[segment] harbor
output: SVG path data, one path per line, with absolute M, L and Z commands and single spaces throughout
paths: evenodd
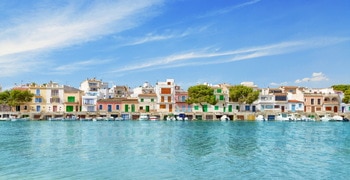
M 18 119 L 37 120 L 103 120 L 107 121 L 114 120 L 211 120 L 246 121 L 258 121 L 262 120 L 271 121 L 275 120 L 286 121 L 306 121 L 310 120 L 315 121 L 325 121 L 324 117 L 329 117 L 329 120 L 346 120 L 350 119 L 350 113 L 339 113 L 335 114 L 323 113 L 292 113 L 270 112 L 254 112 L 256 113 L 248 112 L 224 113 L 201 112 L 201 113 L 195 112 L 197 113 L 162 113 L 158 112 L 148 113 L 141 113 L 135 112 L 131 113 L 123 112 L 56 112 L 47 113 L 49 112 L 39 112 L 41 113 L 33 112 L 24 113 L 20 112 L 0 112 L 0 120 L 14 120 Z M 340 117 L 343 119 L 331 119 L 336 116 L 336 117 Z M 143 114 L 147 118 L 142 118 Z

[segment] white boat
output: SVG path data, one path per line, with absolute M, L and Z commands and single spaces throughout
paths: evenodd
M 1 119 L 0 117 L 0 121 L 10 121 L 12 119 L 7 117 L 2 117 Z
M 255 117 L 255 120 L 258 121 L 265 121 L 266 120 L 263 115 L 259 115 Z
M 149 120 L 155 121 L 160 119 L 156 116 L 151 116 L 150 115 Z
M 280 121 L 287 121 L 291 120 L 291 119 L 287 113 L 279 113 L 275 118 L 275 120 Z
M 226 115 L 222 115 L 224 116 L 221 116 L 220 120 L 223 121 L 229 121 L 231 119 Z
M 141 113 L 139 119 L 140 120 L 149 120 L 149 115 L 147 114 Z
M 324 122 L 331 121 L 342 121 L 345 119 L 341 116 L 337 115 L 332 116 L 329 114 L 325 114 L 324 116 L 319 119 L 322 121 L 326 121 Z
M 343 117 L 338 115 L 336 115 L 332 117 L 331 120 L 334 121 L 343 121 Z

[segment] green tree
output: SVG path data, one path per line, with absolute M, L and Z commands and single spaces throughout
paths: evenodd
M 238 102 L 240 105 L 243 104 L 251 104 L 258 99 L 259 95 L 259 91 L 254 91 L 253 88 L 241 85 L 236 85 L 229 88 L 229 93 L 230 101 L 234 102 Z
M 344 94 L 344 98 L 342 100 L 343 103 L 350 103 L 350 85 L 340 84 L 338 85 L 334 85 L 331 87 L 335 90 L 342 91 Z
M 7 90 L 3 92 L 0 93 L 0 103 L 3 105 L 7 105 L 13 108 L 20 105 L 24 103 L 30 102 L 34 96 L 34 94 L 27 90 L 23 91 L 24 90 L 19 90 L 15 89 L 13 90 Z
M 185 101 L 189 104 L 199 104 L 203 111 L 203 104 L 207 103 L 213 105 L 217 104 L 217 100 L 214 94 L 214 89 L 206 85 L 197 85 L 189 87 L 188 92 L 188 99 Z

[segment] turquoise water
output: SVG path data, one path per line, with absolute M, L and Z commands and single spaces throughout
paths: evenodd
M 350 168 L 350 123 L 336 122 L 236 122 L 206 121 L 96 121 L 19 121 L 11 122 L 0 122 L 0 179 L 348 179 Z

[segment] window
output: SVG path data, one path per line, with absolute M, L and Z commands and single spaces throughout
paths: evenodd
M 171 102 L 171 97 L 169 95 L 168 100 L 168 102 Z
M 220 100 L 224 100 L 224 95 L 220 95 L 219 101 Z
M 164 96 L 161 96 L 161 102 L 164 102 Z
M 75 97 L 73 96 L 68 96 L 68 102 L 75 102 Z
M 166 105 L 162 104 L 164 105 L 160 105 L 160 109 L 166 109 Z
M 217 89 L 217 93 L 222 93 L 222 90 L 221 89 Z
M 311 99 L 311 105 L 314 105 L 314 99 Z
M 152 97 L 151 102 L 154 102 L 154 99 Z
M 39 96 L 40 96 L 40 89 L 36 89 L 36 95 Z
M 326 107 L 326 109 L 325 107 L 326 111 L 332 111 L 332 107 Z
M 103 109 L 103 105 L 99 105 L 99 109 L 102 110 Z
M 161 88 L 161 94 L 171 94 L 171 88 Z
M 57 89 L 53 89 L 52 91 L 51 89 L 51 96 L 59 96 L 59 91 Z
M 287 97 L 285 96 L 275 96 L 275 100 L 278 101 L 286 101 L 287 99 Z
M 317 99 L 317 102 L 319 106 L 321 103 L 321 99 Z
M 197 106 L 194 106 L 194 110 L 199 110 L 199 106 L 195 105 Z
M 219 110 L 219 106 L 215 106 L 214 109 L 215 110 Z
M 141 102 L 144 102 L 144 99 L 142 97 Z
M 302 104 L 298 104 L 299 108 L 303 107 L 302 106 Z
M 119 110 L 120 109 L 119 105 L 116 105 L 116 110 Z
M 35 103 L 41 103 L 42 102 L 42 98 L 35 98 Z
M 181 102 L 185 102 L 186 100 L 186 96 L 181 96 Z

